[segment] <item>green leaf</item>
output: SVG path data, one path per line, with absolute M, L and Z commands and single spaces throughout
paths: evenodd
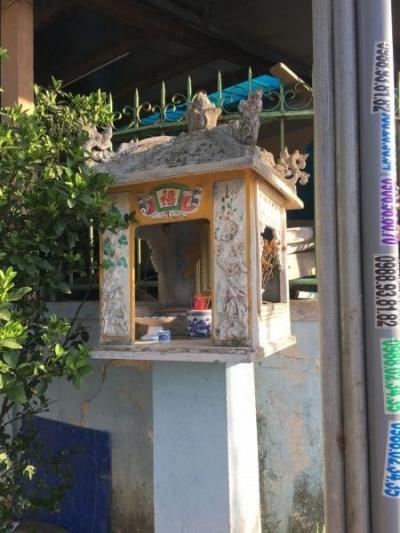
M 65 352 L 63 347 L 58 343 L 55 346 L 54 350 L 55 354 L 57 357 L 61 357 L 63 356 Z
M 49 254 L 50 248 L 44 243 L 40 243 L 42 242 L 38 243 L 38 247 L 42 252 L 47 254 L 48 252 Z
M 57 289 L 66 294 L 71 294 L 71 289 L 69 285 L 64 282 L 59 282 L 57 285 Z
M 22 345 L 18 343 L 18 342 L 11 338 L 7 338 L 5 339 L 0 339 L 0 347 L 2 347 L 12 349 L 21 349 L 22 347 Z
M 7 321 L 9 321 L 11 319 L 11 315 L 9 311 L 6 309 L 0 309 L 0 319 Z
M 36 472 L 36 469 L 34 465 L 28 465 L 24 468 L 23 473 L 23 475 L 27 477 L 28 477 L 29 480 L 33 480 L 32 479 Z
M 27 399 L 24 387 L 22 383 L 21 382 L 17 382 L 6 391 L 5 392 L 6 396 L 13 401 L 19 404 L 23 404 L 26 403 Z
M 45 381 L 41 381 L 43 382 L 38 383 L 35 388 L 34 391 L 35 394 L 39 396 L 44 394 L 48 386 L 48 385 Z
M 0 455 L 0 465 L 5 465 L 7 469 L 8 468 L 11 468 L 12 464 L 13 464 L 12 461 L 9 456 L 6 452 L 1 452 Z
M 32 287 L 22 287 L 18 289 L 9 293 L 8 298 L 9 301 L 17 301 L 27 294 L 32 291 Z
M 54 227 L 55 232 L 56 236 L 60 236 L 64 231 L 66 227 L 66 225 L 65 221 L 61 220 L 57 220 Z
M 28 376 L 32 374 L 32 371 L 35 365 L 29 362 L 25 362 L 20 364 L 16 367 L 19 375 L 21 375 Z
M 17 365 L 19 358 L 19 354 L 14 352 L 3 353 L 3 360 L 8 364 L 10 368 L 15 369 Z

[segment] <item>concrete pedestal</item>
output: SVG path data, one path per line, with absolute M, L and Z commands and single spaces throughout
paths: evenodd
M 185 363 L 160 363 L 156 362 L 153 369 L 154 470 L 154 493 L 155 533 L 261 533 L 260 514 L 256 414 L 253 364 Z

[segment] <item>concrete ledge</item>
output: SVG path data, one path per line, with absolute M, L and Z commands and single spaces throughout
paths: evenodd
M 319 321 L 319 301 L 314 299 L 313 300 L 291 300 L 290 305 L 291 319 L 294 321 Z
M 312 276 L 316 274 L 316 261 L 315 252 L 312 251 L 302 252 L 303 253 L 289 254 L 287 257 L 287 263 L 288 279 L 291 280 L 300 278 L 308 276 Z
M 173 340 L 168 343 L 151 343 L 137 342 L 132 345 L 126 345 L 102 346 L 95 349 L 91 352 L 91 359 L 116 360 L 133 360 L 169 362 L 241 363 L 261 361 L 269 355 L 287 348 L 296 342 L 295 337 L 289 336 L 276 341 L 272 341 L 258 348 L 222 346 L 212 344 L 210 340 Z
M 206 339 L 183 339 L 181 340 L 173 340 L 167 343 L 148 343 L 139 341 L 131 345 L 118 345 L 102 346 L 97 348 L 91 352 L 91 358 L 96 359 L 142 360 L 149 361 L 200 362 L 219 362 L 223 363 L 232 362 L 250 362 L 262 358 L 263 354 L 250 347 L 241 347 L 219 346 L 212 344 L 210 340 Z

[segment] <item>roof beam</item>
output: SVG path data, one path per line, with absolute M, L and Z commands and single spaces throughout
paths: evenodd
M 172 78 L 180 74 L 184 74 L 193 69 L 203 65 L 213 60 L 214 58 L 210 50 L 205 50 L 189 56 L 178 61 L 175 60 L 169 64 L 159 68 L 156 66 L 152 66 L 144 73 L 142 73 L 139 79 L 127 81 L 122 79 L 124 86 L 111 91 L 114 100 L 122 99 L 131 94 L 133 100 L 133 93 L 136 88 L 138 89 L 155 85 Z
M 73 0 L 78 4 L 94 10 L 134 27 L 153 31 L 164 35 L 175 41 L 178 41 L 193 48 L 212 48 L 215 58 L 222 57 L 240 65 L 250 65 L 255 69 L 266 71 L 280 59 L 275 54 L 268 59 L 261 54 L 251 53 L 242 49 L 240 45 L 230 42 L 216 34 L 194 24 L 186 22 L 173 14 L 139 2 L 135 0 L 118 0 L 118 2 L 111 2 L 107 0 Z
M 284 61 L 299 74 L 311 82 L 311 66 L 304 63 L 296 59 L 285 56 L 278 50 L 270 46 L 261 46 L 243 35 L 240 36 L 239 45 L 237 39 L 228 32 L 218 26 L 218 20 L 225 12 L 221 11 L 215 15 L 212 4 L 212 0 L 206 0 L 197 7 L 192 9 L 182 7 L 178 5 L 172 0 L 143 0 L 148 8 L 156 9 L 160 15 L 165 17 L 174 16 L 183 23 L 200 32 L 204 35 L 207 34 L 212 35 L 221 40 L 230 47 L 236 48 L 239 46 L 242 54 L 245 53 L 247 57 L 263 58 L 264 64 L 261 69 L 265 71 L 265 64 L 276 63 Z M 246 61 L 240 64 L 257 68 L 257 63 Z M 238 6 L 237 2 L 232 2 L 230 9 L 231 12 L 236 10 Z M 230 56 L 222 56 L 228 59 Z
M 34 16 L 34 27 L 35 31 L 41 30 L 52 22 L 61 15 L 73 7 L 70 1 L 64 0 L 56 0 L 58 1 L 48 2 L 45 4 L 41 3 L 37 8 L 35 5 Z
M 110 43 L 109 42 L 93 49 L 74 63 L 58 65 L 54 68 L 55 74 L 51 73 L 57 78 L 60 77 L 65 84 L 71 84 L 75 81 L 90 74 L 112 62 L 122 55 L 141 45 L 145 42 L 151 39 L 151 34 L 142 32 L 139 34 L 132 35 L 132 32 L 128 32 L 118 39 Z

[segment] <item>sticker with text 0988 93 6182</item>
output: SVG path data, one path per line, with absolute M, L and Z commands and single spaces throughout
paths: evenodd
M 398 326 L 399 322 L 398 314 L 399 300 L 399 276 L 398 259 L 397 255 L 386 254 L 384 255 L 374 255 L 374 285 L 375 307 L 375 326 L 378 328 L 393 328 Z

